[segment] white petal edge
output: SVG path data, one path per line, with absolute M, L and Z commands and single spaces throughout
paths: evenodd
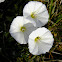
M 18 43 L 23 44 L 27 44 L 26 40 L 25 42 L 24 34 L 22 32 L 19 32 L 15 33 L 11 33 L 11 35 Z

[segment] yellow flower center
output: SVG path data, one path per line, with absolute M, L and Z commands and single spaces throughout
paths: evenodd
M 38 42 L 41 38 L 39 36 L 35 38 L 35 42 Z
M 35 18 L 36 17 L 34 12 L 32 12 L 31 15 L 32 18 Z
M 26 31 L 26 28 L 25 27 L 21 27 L 20 29 L 22 32 Z

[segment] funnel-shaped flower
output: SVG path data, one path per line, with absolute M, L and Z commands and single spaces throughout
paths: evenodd
M 29 36 L 28 43 L 30 53 L 34 54 L 32 55 L 36 55 L 45 54 L 47 51 L 48 53 L 51 48 L 53 44 L 54 39 L 52 34 L 51 33 L 48 29 L 43 27 L 44 28 L 39 28 L 31 33 Z
M 30 23 L 29 20 L 22 18 L 24 17 L 18 16 L 13 20 L 12 24 L 11 22 L 10 30 L 9 31 L 11 35 L 15 40 L 21 44 L 26 44 L 28 41 L 28 37 L 31 32 L 36 29 L 33 25 L 33 24 Z
M 48 21 L 49 15 L 46 7 L 43 3 L 36 1 L 31 1 L 29 2 L 25 5 L 25 6 L 23 10 L 23 14 L 25 18 L 29 19 L 34 25 L 34 26 L 41 27 L 39 26 L 44 26 Z

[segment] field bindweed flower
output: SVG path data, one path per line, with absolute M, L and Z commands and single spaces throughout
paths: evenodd
M 48 21 L 49 15 L 46 7 L 43 3 L 36 1 L 32 1 L 28 2 L 25 6 L 23 10 L 23 14 L 25 18 L 29 19 L 34 25 L 34 26 L 39 27 L 44 26 Z
M 6 1 L 4 0 L 0 0 L 0 3 Z
M 16 19 L 15 17 L 11 24 L 10 29 L 9 31 L 11 35 L 15 40 L 21 44 L 26 44 L 28 41 L 28 37 L 31 32 L 36 29 L 33 25 L 34 24 L 30 23 L 30 21 L 21 16 L 17 16 Z
M 34 55 L 36 55 L 45 54 L 47 51 L 48 53 L 51 48 L 53 44 L 54 39 L 52 34 L 51 33 L 47 28 L 43 27 L 41 28 L 39 28 L 34 31 L 29 35 L 28 44 L 29 47 L 27 48 L 29 48 L 29 52 L 33 54 Z

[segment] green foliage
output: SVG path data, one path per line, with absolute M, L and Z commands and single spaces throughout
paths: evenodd
M 54 40 L 55 38 L 54 43 L 54 44 L 51 50 L 50 49 L 51 54 L 49 53 L 43 54 L 45 55 L 33 56 L 33 55 L 29 53 L 28 49 L 28 45 L 21 45 L 16 42 L 11 36 L 9 33 L 9 31 L 10 25 L 13 19 L 17 16 L 22 16 L 23 15 L 23 11 L 22 13 L 24 5 L 29 1 L 33 1 L 31 0 L 5 0 L 5 2 L 1 3 L 0 4 L 0 48 L 1 58 L 0 62 L 37 62 L 48 61 L 46 62 L 51 61 L 53 60 L 51 60 L 53 57 L 54 60 L 59 59 L 59 60 L 62 59 L 61 57 L 62 49 L 62 5 L 61 4 L 62 0 L 36 0 L 34 1 L 39 1 L 44 3 L 44 5 L 45 3 L 49 12 L 49 16 L 50 16 L 48 24 L 44 26 L 46 27 L 51 31 L 54 36 Z M 57 53 L 53 53 L 53 51 L 55 52 Z M 59 53 L 61 54 L 58 54 Z

